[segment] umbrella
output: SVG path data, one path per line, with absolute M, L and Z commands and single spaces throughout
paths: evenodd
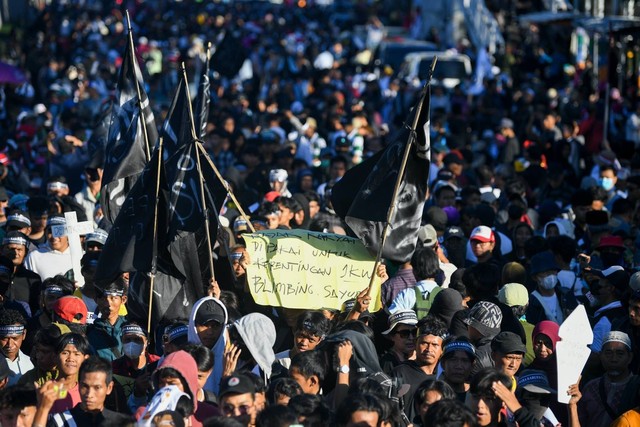
M 27 80 L 23 72 L 18 68 L 10 64 L 4 62 L 0 62 L 0 84 L 4 83 L 13 84 L 22 84 Z

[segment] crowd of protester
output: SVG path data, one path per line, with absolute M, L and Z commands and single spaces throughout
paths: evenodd
M 0 425 L 5 426 L 105 426 L 109 425 L 272 426 L 633 426 L 640 422 L 640 236 L 637 229 L 640 194 L 640 114 L 634 86 L 623 90 L 592 84 L 597 73 L 589 59 L 573 63 L 567 47 L 534 26 L 506 32 L 507 41 L 480 82 L 465 81 L 451 91 L 435 82 L 432 88 L 430 188 L 413 258 L 402 265 L 386 259 L 380 269 L 382 309 L 372 314 L 366 291 L 337 309 L 300 310 L 255 305 L 246 285 L 247 254 L 241 234 L 255 230 L 300 228 L 345 235 L 349 228 L 331 209 L 331 188 L 347 171 L 387 145 L 404 122 L 424 82 L 397 78 L 397 71 L 375 59 L 385 25 L 404 25 L 409 33 L 419 33 L 417 14 L 393 2 L 355 2 L 341 12 L 305 3 L 117 2 L 55 2 L 34 10 L 32 23 L 5 33 L 0 56 L 25 71 L 28 81 L 20 85 L 0 84 L 0 351 Z M 227 201 L 219 221 L 231 234 L 231 248 L 216 248 L 218 258 L 231 260 L 229 274 L 219 271 L 206 296 L 194 303 L 189 318 L 177 318 L 150 331 L 127 311 L 128 273 L 107 286 L 97 287 L 93 276 L 109 230 L 99 205 L 102 169 L 91 162 L 88 140 L 114 95 L 126 37 L 125 8 L 130 11 L 138 55 L 158 127 L 162 124 L 184 62 L 195 93 L 208 43 L 236 43 L 222 59 L 242 65 L 232 77 L 215 63 L 211 76 L 211 107 L 203 144 L 250 218 L 243 218 L 233 201 Z M 590 356 L 578 383 L 559 391 L 556 348 L 560 326 L 579 304 L 587 309 L 594 335 Z M 94 223 L 95 231 L 83 237 L 81 277 L 74 276 L 68 237 L 53 232 L 69 210 Z M 458 46 L 438 46 L 469 54 L 480 68 L 482 60 L 464 39 Z M 424 37 L 441 44 L 437 34 L 428 31 Z M 569 404 L 558 403 L 558 395 L 570 396 Z

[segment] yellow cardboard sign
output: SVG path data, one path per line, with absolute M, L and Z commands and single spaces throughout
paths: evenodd
M 307 309 L 334 308 L 339 310 L 343 302 L 357 297 L 358 293 L 368 286 L 375 261 L 358 239 L 335 234 L 313 232 L 305 230 L 266 230 L 251 234 L 243 234 L 250 260 L 247 270 L 247 282 L 254 299 L 258 304 L 290 308 Z M 376 276 L 371 297 L 370 311 L 377 311 L 380 307 L 380 279 Z

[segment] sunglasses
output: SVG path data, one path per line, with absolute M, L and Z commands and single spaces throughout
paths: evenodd
M 416 337 L 417 331 L 417 329 L 406 329 L 408 330 L 404 330 L 395 332 L 395 334 L 399 336 L 404 339 L 411 337 Z

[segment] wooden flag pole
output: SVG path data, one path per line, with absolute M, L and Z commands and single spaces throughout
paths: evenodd
M 158 215 L 158 203 L 160 187 L 160 183 L 162 162 L 163 138 L 160 136 L 158 146 L 158 157 L 157 174 L 155 198 L 154 211 L 154 217 L 152 247 L 153 248 L 152 261 L 149 284 L 149 300 L 148 319 L 147 330 L 149 334 L 149 338 L 153 336 L 151 326 L 153 302 L 153 296 L 156 272 L 157 272 L 157 263 Z
M 228 184 L 224 179 L 217 168 L 204 149 L 201 144 L 198 144 L 198 147 L 202 153 L 219 180 L 225 188 L 228 194 L 234 203 L 240 213 L 240 216 L 247 222 L 248 226 L 253 233 L 257 232 L 254 227 L 249 218 L 236 198 L 232 190 Z
M 207 244 L 209 263 L 211 273 L 211 277 L 215 282 L 215 277 L 213 257 L 213 248 L 210 233 L 209 210 L 207 206 L 204 191 L 204 178 L 202 172 L 199 153 L 196 151 L 197 166 L 199 175 L 200 189 L 201 201 L 204 211 L 205 229 L 207 240 Z M 192 107 L 190 100 L 190 96 L 188 82 L 184 62 L 181 66 L 185 85 L 185 89 L 187 93 L 187 102 L 189 110 L 189 114 L 191 121 L 192 143 L 199 147 L 196 131 Z
M 134 45 L 130 18 L 128 10 L 126 10 L 126 15 L 130 47 L 133 60 L 134 73 L 135 83 L 138 100 L 138 107 L 140 110 L 140 117 L 139 119 L 142 126 L 143 136 L 145 143 L 145 152 L 147 157 L 147 161 L 151 160 L 151 155 L 149 142 L 146 124 L 145 119 L 143 113 L 142 115 L 143 107 L 141 97 L 141 92 L 139 82 L 137 76 L 135 65 L 137 62 L 135 55 L 135 47 Z
M 367 296 L 370 297 L 373 289 L 373 284 L 382 255 L 382 253 L 391 222 L 396 206 L 396 201 L 405 171 L 409 156 L 411 147 L 415 142 L 416 138 L 416 130 L 424 101 L 424 97 L 427 96 L 427 89 L 430 84 L 432 75 L 438 58 L 434 56 L 430 69 L 429 75 L 426 83 L 423 89 L 410 130 L 410 135 L 409 140 L 405 147 L 401 164 L 395 184 L 390 205 L 388 210 L 385 224 L 383 228 L 381 239 L 381 243 L 378 249 L 373 268 L 368 288 Z

